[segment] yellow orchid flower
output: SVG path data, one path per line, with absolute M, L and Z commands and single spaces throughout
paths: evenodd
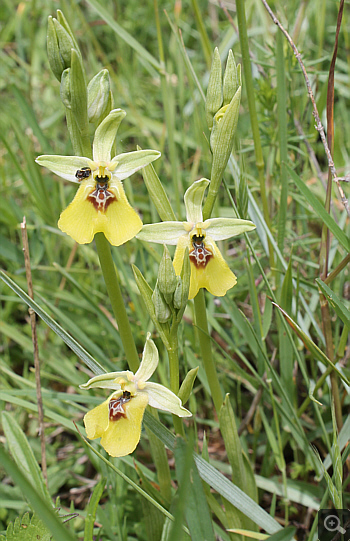
M 184 200 L 187 218 L 186 222 L 165 221 L 161 223 L 144 225 L 137 238 L 142 240 L 173 245 L 177 245 L 173 263 L 176 274 L 180 275 L 185 252 L 188 246 L 191 269 L 189 299 L 193 299 L 201 288 L 205 288 L 215 296 L 224 296 L 228 290 L 236 284 L 237 280 L 220 253 L 215 241 L 224 240 L 254 229 L 255 225 L 250 221 L 231 218 L 212 218 L 203 222 L 202 205 L 205 190 L 211 181 L 204 179 L 200 179 L 192 184 L 185 193 Z
M 143 415 L 147 405 L 183 417 L 190 417 L 192 414 L 182 406 L 181 401 L 175 394 L 162 385 L 148 381 L 158 366 L 158 351 L 154 343 L 150 338 L 150 333 L 148 333 L 140 366 L 135 374 L 130 371 L 107 373 L 91 378 L 86 384 L 79 386 L 83 389 L 89 389 L 94 387 L 113 389 L 114 391 L 104 402 L 87 413 L 84 418 L 86 432 L 88 439 L 95 439 L 101 437 L 101 444 L 109 455 L 116 457 L 128 455 L 134 451 L 140 439 Z
M 37 157 L 36 162 L 66 180 L 81 184 L 72 202 L 61 214 L 58 225 L 61 230 L 69 235 L 77 242 L 81 244 L 90 243 L 96 233 L 103 232 L 107 239 L 112 245 L 119 246 L 134 237 L 141 230 L 142 222 L 136 211 L 131 207 L 126 197 L 121 181 L 147 165 L 159 157 L 160 153 L 154 150 L 143 150 L 120 154 L 111 159 L 111 149 L 119 126 L 126 113 L 119 108 L 111 111 L 96 130 L 93 143 L 93 160 L 86 157 L 45 155 Z

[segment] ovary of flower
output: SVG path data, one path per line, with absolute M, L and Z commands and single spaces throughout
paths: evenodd
M 203 222 L 202 205 L 205 190 L 209 183 L 208 179 L 200 179 L 192 184 L 185 193 L 184 200 L 188 220 L 184 222 L 166 222 L 144 225 L 137 238 L 152 242 L 176 245 L 176 249 L 173 263 L 176 274 L 180 275 L 186 250 L 188 247 L 191 269 L 189 297 L 191 300 L 198 292 L 200 288 L 205 288 L 215 296 L 224 296 L 228 290 L 236 284 L 237 280 L 220 253 L 215 241 L 224 240 L 254 229 L 255 225 L 250 221 L 232 218 L 212 218 Z
M 89 389 L 97 387 L 111 389 L 114 391 L 104 402 L 87 413 L 83 419 L 88 439 L 95 439 L 101 437 L 101 444 L 112 457 L 124 456 L 133 452 L 140 439 L 142 422 L 144 411 L 147 405 L 172 413 L 181 417 L 188 417 L 192 414 L 183 407 L 179 398 L 167 388 L 159 384 L 148 381 L 156 369 L 158 362 L 158 350 L 148 334 L 140 366 L 135 374 L 130 371 L 116 372 L 99 375 L 91 379 L 80 388 Z
M 142 150 L 118 155 L 111 159 L 111 151 L 119 125 L 126 114 L 120 108 L 110 112 L 96 130 L 93 145 L 93 158 L 68 156 L 54 156 L 46 155 L 37 157 L 36 162 L 52 171 L 63 179 L 80 184 L 79 188 L 72 202 L 61 214 L 58 225 L 61 230 L 69 235 L 77 242 L 81 244 L 90 243 L 96 233 L 102 232 L 111 244 L 118 246 L 133 238 L 142 226 L 142 222 L 136 211 L 131 207 L 127 199 L 123 188 L 122 181 L 160 156 L 159 151 L 149 150 Z

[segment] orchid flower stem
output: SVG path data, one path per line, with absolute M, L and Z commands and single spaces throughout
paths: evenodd
M 170 379 L 170 389 L 174 394 L 178 395 L 179 389 L 179 361 L 178 352 L 177 329 L 177 324 L 171 334 L 170 339 L 171 347 L 167 350 L 169 359 Z M 173 421 L 174 427 L 176 434 L 185 435 L 184 430 L 183 423 L 182 419 L 175 415 L 173 415 Z
M 212 397 L 217 414 L 219 414 L 223 401 L 223 397 L 218 378 L 214 361 L 212 354 L 211 339 L 209 334 L 204 293 L 203 289 L 200 289 L 195 298 L 194 297 L 195 318 L 198 331 L 201 353 L 206 374 Z
M 135 344 L 129 321 L 126 311 L 124 301 L 121 292 L 118 278 L 112 257 L 110 246 L 103 233 L 96 233 L 95 239 L 98 255 L 108 294 L 117 323 L 120 335 L 129 367 L 135 374 L 139 365 L 139 358 Z

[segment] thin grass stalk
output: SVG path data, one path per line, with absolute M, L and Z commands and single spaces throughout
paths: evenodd
M 156 23 L 158 44 L 159 56 L 162 69 L 160 72 L 162 95 L 162 99 L 164 107 L 165 120 L 167 131 L 169 154 L 174 190 L 174 194 L 176 202 L 176 210 L 179 216 L 181 212 L 180 197 L 180 181 L 178 171 L 179 171 L 176 147 L 174 136 L 175 129 L 174 114 L 174 110 L 172 96 L 172 91 L 168 75 L 166 71 L 164 50 L 160 23 L 158 9 L 158 1 L 154 0 L 154 10 L 156 19 Z
M 270 230 L 271 227 L 268 203 L 266 194 L 264 168 L 264 161 L 260 136 L 258 119 L 257 115 L 254 92 L 254 87 L 251 68 L 246 20 L 245 11 L 245 4 L 244 0 L 236 0 L 236 6 L 242 58 L 245 80 L 245 87 L 247 95 L 255 152 L 256 167 L 257 167 L 264 218 Z M 273 266 L 273 253 L 272 248 L 269 244 L 270 260 L 270 265 Z
M 329 71 L 327 94 L 327 124 L 328 128 L 327 135 L 327 141 L 331 156 L 333 159 L 334 149 L 334 75 L 338 46 L 338 40 L 342 18 L 344 0 L 341 0 L 338 13 L 337 26 L 334 49 Z M 334 362 L 334 350 L 331 318 L 328 300 L 320 291 L 320 300 L 322 320 L 322 325 L 326 343 L 326 353 L 329 359 Z M 330 241 L 330 232 L 325 222 L 322 228 L 320 252 L 320 279 L 325 280 L 328 274 L 328 264 Z M 335 414 L 338 430 L 339 432 L 343 424 L 342 419 L 342 410 L 337 377 L 334 371 L 330 374 L 332 395 L 334 400 Z M 332 192 L 332 185 L 333 183 L 331 170 L 329 167 L 328 174 L 328 180 L 326 194 L 325 209 L 330 214 L 330 208 Z
M 210 70 L 212 59 L 212 49 L 210 41 L 206 30 L 204 25 L 202 16 L 200 8 L 199 8 L 197 0 L 191 0 L 191 2 L 195 18 L 201 41 L 203 51 L 208 71 Z
M 277 32 L 276 41 L 276 61 L 277 83 L 277 102 L 278 124 L 278 130 L 280 157 L 280 175 L 281 187 L 279 208 L 278 221 L 278 237 L 277 241 L 279 249 L 283 253 L 285 238 L 287 211 L 288 181 L 288 177 L 285 165 L 287 161 L 287 122 L 286 99 L 286 93 L 285 72 L 283 46 L 284 42 L 283 37 L 281 32 Z
M 48 488 L 47 462 L 46 457 L 45 432 L 44 425 L 44 412 L 42 396 L 40 370 L 39 349 L 38 344 L 36 322 L 36 313 L 29 307 L 29 311 L 31 326 L 33 349 L 36 390 L 38 409 L 38 415 L 39 433 L 41 445 L 41 468 L 46 487 Z M 34 300 L 34 296 L 30 261 L 29 246 L 25 217 L 23 217 L 23 221 L 21 224 L 21 231 L 25 265 L 26 277 L 29 297 Z

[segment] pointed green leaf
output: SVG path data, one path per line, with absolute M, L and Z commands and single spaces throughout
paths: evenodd
M 51 532 L 55 541 L 76 541 L 76 538 L 63 525 L 61 521 L 57 516 L 52 507 L 52 503 L 50 504 L 39 494 L 35 487 L 34 488 L 17 466 L 10 458 L 4 449 L 0 447 L 0 462 L 7 473 L 21 490 L 24 495 L 28 500 L 39 517 Z
M 315 279 L 318 285 L 322 292 L 328 300 L 329 304 L 332 306 L 336 313 L 339 317 L 350 330 L 350 311 L 346 307 L 344 302 L 330 289 L 328 285 L 324 283 L 321 279 Z
M 320 361 L 327 366 L 331 366 L 341 379 L 348 385 L 350 385 L 348 378 L 340 372 L 340 371 L 332 362 L 318 347 L 306 334 L 281 307 L 277 304 L 273 302 L 273 305 L 277 307 L 283 315 L 290 326 L 294 330 L 298 336 L 302 341 L 307 349 Z
M 292 170 L 290 166 L 286 164 L 287 169 L 295 183 L 300 191 L 304 196 L 306 200 L 312 207 L 316 213 L 345 249 L 348 253 L 350 250 L 350 241 L 344 231 L 342 231 L 338 225 L 329 213 L 325 210 L 324 206 L 311 191 L 298 175 Z
M 107 371 L 83 348 L 59 325 L 32 299 L 14 282 L 2 271 L 0 271 L 0 278 L 34 311 L 68 346 L 95 374 L 102 374 Z
M 3 411 L 2 414 L 2 424 L 8 447 L 17 465 L 28 480 L 37 490 L 43 499 L 44 499 L 51 504 L 51 498 L 46 487 L 41 471 L 35 458 L 32 450 L 24 433 L 14 417 L 10 413 Z

